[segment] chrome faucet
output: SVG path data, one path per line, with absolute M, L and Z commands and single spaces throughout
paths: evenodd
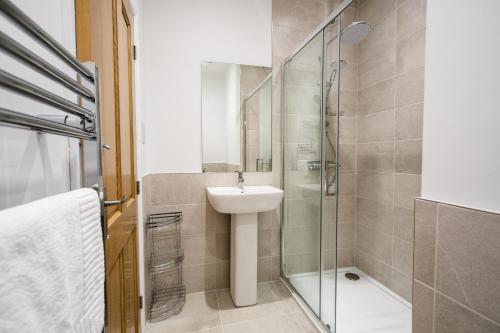
M 241 171 L 234 171 L 238 173 L 238 183 L 237 187 L 241 190 L 242 194 L 244 190 L 243 184 L 244 182 L 243 172 Z

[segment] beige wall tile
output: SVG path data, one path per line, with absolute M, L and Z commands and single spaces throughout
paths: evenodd
M 216 263 L 216 239 L 215 235 L 212 236 L 183 236 L 181 242 L 182 240 L 182 246 L 184 250 L 184 263 L 188 265 L 210 263 Z
M 396 140 L 415 139 L 422 138 L 423 126 L 423 103 L 419 103 L 406 107 L 396 109 Z
M 369 199 L 385 204 L 393 204 L 394 187 L 393 174 L 366 173 L 368 172 L 358 172 L 357 177 L 356 196 L 362 198 Z
M 271 255 L 271 234 L 270 230 L 264 230 L 258 232 L 258 257 L 267 257 Z
M 341 69 L 341 74 L 342 78 L 341 89 L 345 91 L 356 91 L 358 88 L 358 64 L 354 63 L 346 63 Z
M 363 115 L 393 109 L 394 106 L 395 83 L 394 79 L 388 79 L 359 91 L 359 97 L 358 114 Z
M 296 254 L 289 255 L 285 251 L 284 262 L 284 266 L 285 274 L 289 275 L 290 274 L 295 274 L 309 272 L 315 272 L 319 270 L 319 252 L 310 253 Z
M 356 266 L 384 285 L 390 288 L 391 284 L 392 276 L 392 271 L 391 266 L 386 264 L 356 247 L 355 258 L 355 262 Z
M 156 174 L 150 175 L 151 179 L 151 202 L 152 206 L 157 205 L 176 205 L 183 204 L 206 203 L 206 191 L 203 174 Z
M 374 142 L 387 141 L 393 141 L 394 139 L 395 121 L 394 110 L 389 111 L 379 112 L 364 116 L 358 117 L 357 122 L 357 132 L 358 130 L 357 139 L 358 143 Z
M 367 21 L 374 25 L 376 24 L 386 17 L 392 12 L 396 9 L 396 0 L 368 0 L 359 6 L 359 19 Z
M 258 282 L 272 281 L 272 261 L 271 257 L 264 257 L 258 259 L 257 272 L 257 274 Z
M 392 234 L 393 228 L 394 219 L 393 212 L 393 203 L 381 203 L 377 201 L 372 200 L 363 198 L 357 198 L 356 203 L 356 224 L 361 224 L 378 231 L 383 232 L 388 234 Z
M 408 242 L 394 237 L 393 242 L 393 265 L 394 269 L 408 277 L 413 275 L 413 243 Z
M 356 145 L 354 144 L 341 144 L 339 148 L 339 162 L 343 170 L 355 170 L 356 164 Z M 330 159 L 331 158 L 326 158 L 329 160 L 335 160 L 334 158 Z
M 437 203 L 418 199 L 415 202 L 415 233 L 414 256 L 414 277 L 432 287 L 434 287 L 435 267 L 436 239 Z
M 355 247 L 354 246 L 354 223 L 340 223 L 342 224 L 338 224 L 338 249 L 349 248 Z M 333 224 L 331 229 L 333 230 L 329 233 L 331 233 L 333 238 L 335 238 L 335 233 L 336 229 L 334 225 Z
M 271 255 L 274 256 L 279 256 L 281 252 L 280 237 L 280 230 L 273 229 L 270 231 L 271 239 Z
M 390 285 L 390 289 L 410 303 L 412 302 L 412 285 L 413 285 L 411 277 L 403 274 L 393 268 Z
M 444 333 L 462 333 L 481 332 L 496 333 L 500 332 L 500 325 L 489 320 L 473 312 L 450 299 L 438 293 L 436 294 L 435 325 L 435 332 Z
M 424 66 L 425 58 L 425 29 L 422 29 L 405 38 L 398 41 L 397 46 L 397 73 L 403 73 Z
M 415 280 L 413 285 L 412 310 L 412 333 L 429 333 L 433 332 L 433 324 L 434 294 L 434 290 Z
M 392 50 L 392 53 L 395 54 L 396 29 L 397 23 L 396 12 L 394 11 L 386 12 L 387 16 L 377 24 L 375 22 L 368 20 L 368 22 L 372 27 L 372 29 L 367 37 L 359 43 L 359 62 L 362 63 L 369 61 L 372 56 L 381 55 L 387 55 L 388 50 Z M 359 20 L 363 20 L 360 16 Z M 374 3 L 378 0 L 375 0 Z
M 396 16 L 394 11 L 379 24 L 374 25 L 369 21 L 373 28 L 366 39 L 359 43 L 359 88 L 362 89 L 373 84 L 387 79 L 393 76 L 396 72 Z
M 325 7 L 322 3 L 310 1 L 292 0 L 274 0 L 272 3 L 272 21 L 274 26 L 292 27 L 307 31 L 311 31 L 321 22 L 325 15 Z
M 422 142 L 421 138 L 416 140 L 412 140 L 396 141 L 395 168 L 395 172 L 400 173 L 417 174 L 421 174 L 422 162 Z
M 299 253 L 307 253 L 312 252 L 319 251 L 319 222 L 318 224 L 308 227 L 287 228 L 285 231 L 285 238 L 288 242 L 285 242 L 285 252 L 290 254 Z
M 338 174 L 339 174 L 339 181 L 338 185 L 339 191 L 339 196 L 353 196 L 355 193 L 355 178 L 356 180 L 355 173 L 352 171 L 344 171 L 341 169 Z
M 271 229 L 272 221 L 272 212 L 262 212 L 258 213 L 258 230 L 260 231 L 269 230 Z
M 230 232 L 230 214 L 223 214 L 216 211 L 212 208 L 213 212 L 213 218 L 216 228 L 216 233 L 225 233 Z
M 339 143 L 342 144 L 352 144 L 356 143 L 356 119 L 357 118 L 353 117 L 342 116 L 341 118 L 340 116 L 339 133 Z
M 413 242 L 414 238 L 414 210 L 404 208 L 400 207 L 394 207 L 394 236 L 409 242 Z
M 436 289 L 492 319 L 500 323 L 500 285 L 499 281 L 500 273 L 500 214 L 488 213 L 470 209 L 440 204 L 438 212 L 437 242 L 438 248 L 437 256 Z
M 281 273 L 280 272 L 280 267 L 281 261 L 280 256 L 273 256 L 271 259 L 271 269 L 272 271 L 271 276 L 272 280 L 279 280 L 280 278 Z
M 375 143 L 361 143 L 357 145 L 357 169 L 360 171 L 387 172 L 393 172 L 394 168 L 394 142 L 377 142 Z
M 230 263 L 231 262 L 228 261 L 224 262 L 218 262 L 216 265 L 216 289 L 222 289 L 229 288 L 230 284 Z
M 355 221 L 355 197 L 353 196 L 339 196 L 338 201 L 338 217 L 339 223 L 354 223 Z
M 338 252 L 338 266 L 339 268 L 346 267 L 350 267 L 354 266 L 354 253 L 355 249 L 353 248 L 348 248 L 346 249 L 339 249 Z
M 424 97 L 424 73 L 423 68 L 418 68 L 397 77 L 396 82 L 396 105 L 399 107 L 417 103 L 422 102 Z
M 359 89 L 366 89 L 378 83 L 392 78 L 396 72 L 396 58 L 395 47 L 394 45 L 393 50 L 389 49 L 378 50 L 378 54 L 373 54 L 367 61 L 360 63 L 358 68 L 359 76 Z
M 392 240 L 391 236 L 366 227 L 362 225 L 356 225 L 356 244 L 357 248 L 367 253 L 383 262 L 388 265 L 391 265 L 392 261 Z
M 230 257 L 230 234 L 228 233 L 219 233 L 217 234 L 216 235 L 216 260 L 217 262 L 224 261 L 229 261 Z
M 202 264 L 198 265 L 183 265 L 183 281 L 186 286 L 186 293 L 192 293 L 211 290 L 216 289 L 216 264 Z
M 420 196 L 421 182 L 421 176 L 417 175 L 405 174 L 395 174 L 395 194 L 394 201 L 396 206 L 413 210 L 414 208 L 414 201 L 416 197 Z
M 397 14 L 398 18 L 398 24 L 397 28 L 398 34 L 398 39 L 403 38 L 425 27 L 426 21 L 426 0 L 412 0 L 410 1 L 398 1 L 398 10 Z M 399 5 L 400 2 L 405 4 Z
M 309 30 L 302 30 L 297 27 L 289 27 L 283 26 L 273 25 L 273 56 L 284 58 L 288 57 L 295 48 L 299 46 L 302 41 L 307 37 L 310 32 Z

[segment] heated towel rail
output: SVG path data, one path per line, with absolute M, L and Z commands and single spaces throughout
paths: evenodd
M 82 63 L 31 19 L 12 3 L 8 0 L 0 0 L 0 13 L 18 28 L 25 32 L 31 39 L 36 41 L 75 72 L 78 79 L 74 79 L 0 30 L 0 49 L 10 57 L 39 73 L 53 82 L 66 88 L 78 96 L 78 103 L 73 102 L 33 83 L 0 69 L 0 86 L 4 89 L 46 105 L 62 112 L 60 116 L 35 116 L 14 110 L 0 107 L 0 124 L 42 132 L 85 140 L 82 153 L 85 164 L 82 186 L 94 188 L 98 193 L 101 203 L 101 221 L 104 243 L 107 236 L 107 225 L 104 214 L 102 167 L 102 153 L 100 123 L 99 88 L 99 76 L 98 69 L 94 63 Z

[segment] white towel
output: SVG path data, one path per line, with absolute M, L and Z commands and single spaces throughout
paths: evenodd
M 9 209 L 0 212 L 0 332 L 101 332 L 104 322 L 104 260 L 100 224 L 99 202 L 97 193 L 90 189 L 83 189 L 47 198 Z

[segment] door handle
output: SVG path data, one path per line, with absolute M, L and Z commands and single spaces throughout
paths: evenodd
M 116 200 L 104 201 L 104 207 L 108 207 L 112 206 L 119 205 L 125 202 L 129 199 L 129 197 L 128 195 L 124 195 L 120 200 Z
M 111 148 L 111 146 L 107 144 L 103 144 L 101 145 L 103 149 L 110 150 Z

